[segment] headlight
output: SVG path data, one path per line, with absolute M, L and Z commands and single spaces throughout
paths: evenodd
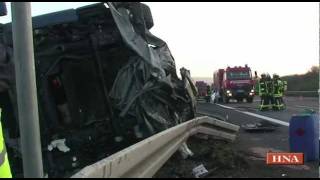
M 248 94 L 251 96 L 254 94 L 252 92 Z
M 231 97 L 233 95 L 231 93 L 227 93 L 229 94 L 227 95 Z
M 252 88 L 251 93 L 254 93 L 254 89 L 253 90 Z
M 230 92 L 230 90 L 225 91 L 227 92 L 228 95 Z

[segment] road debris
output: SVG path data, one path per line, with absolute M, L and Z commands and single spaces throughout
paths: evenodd
M 260 121 L 262 122 L 255 123 L 251 123 L 242 125 L 241 127 L 247 132 L 271 132 L 276 130 L 278 126 L 279 125 L 276 125 L 267 121 Z
M 61 140 L 56 140 L 52 141 L 50 145 L 48 145 L 48 150 L 51 151 L 55 148 L 56 148 L 60 151 L 65 153 L 70 151 L 70 147 L 69 149 L 65 144 L 66 139 L 59 139 Z
M 192 157 L 194 154 L 189 148 L 187 144 L 185 143 L 183 143 L 180 148 L 179 150 L 181 154 L 183 159 L 187 159 L 188 157 Z
M 188 139 L 188 145 L 194 154 L 195 155 L 187 159 L 183 159 L 180 154 L 177 153 L 171 157 L 161 169 L 156 173 L 155 178 L 173 178 L 177 177 L 182 178 L 194 178 L 195 176 L 192 170 L 202 164 L 207 171 L 201 178 L 214 177 L 225 177 L 230 176 L 231 172 L 237 170 L 241 171 L 245 171 L 248 167 L 248 163 L 243 157 L 242 152 L 237 152 L 233 148 L 231 143 L 221 140 L 208 138 L 206 141 L 195 136 Z
M 193 169 L 192 171 L 194 176 L 196 177 L 194 178 L 200 178 L 204 176 L 208 173 L 208 171 L 204 166 L 203 164 L 200 165 L 194 168 Z

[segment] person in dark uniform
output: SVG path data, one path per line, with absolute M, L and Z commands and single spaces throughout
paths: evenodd
M 10 88 L 12 84 L 13 80 L 13 65 L 8 56 L 8 51 L 6 47 L 2 44 L 0 42 L 0 178 L 12 178 L 10 164 L 9 165 L 8 153 L 7 155 L 5 140 L 2 125 L 4 118 L 7 114 L 5 113 L 8 107 L 8 103 L 9 103 L 7 98 L 8 96 L 8 91 Z
M 269 93 L 269 84 L 270 86 L 269 80 L 269 76 L 268 78 L 267 74 L 263 73 L 262 75 L 261 73 L 261 77 L 258 83 L 258 89 L 259 95 L 261 99 L 260 106 L 259 105 L 259 110 L 263 111 L 264 110 L 269 110 L 269 109 L 271 106 L 270 102 L 271 104 Z
M 283 95 L 285 87 L 284 87 L 285 85 L 283 81 L 281 80 L 279 75 L 275 74 L 273 76 L 273 85 L 272 83 L 273 90 L 273 94 L 272 92 L 273 98 L 273 109 L 276 110 L 283 110 L 285 106 L 284 103 L 283 99 Z

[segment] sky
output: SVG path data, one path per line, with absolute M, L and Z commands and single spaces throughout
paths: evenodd
M 314 2 L 300 3 L 297 2 L 287 3 L 266 2 L 262 3 L 240 3 L 233 2 L 219 3 L 215 2 L 211 3 L 179 2 L 145 2 L 150 6 L 155 24 L 151 31 L 155 35 L 166 41 L 176 61 L 177 69 L 184 67 L 190 70 L 193 77 L 212 77 L 213 72 L 217 69 L 229 66 L 238 66 L 248 64 L 252 69 L 260 74 L 266 72 L 271 74 L 276 73 L 280 75 L 301 74 L 307 72 L 310 67 L 314 65 L 319 65 L 319 3 Z M 32 15 L 34 16 L 66 9 L 78 7 L 94 3 L 92 2 L 32 2 Z M 11 14 L 9 2 L 7 4 L 9 15 L 5 17 L 0 17 L 0 23 L 5 23 L 11 21 Z

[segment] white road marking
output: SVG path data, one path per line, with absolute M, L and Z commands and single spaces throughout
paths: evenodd
M 241 111 L 237 109 L 232 107 L 226 106 L 220 104 L 216 104 L 216 105 L 229 109 L 234 110 L 241 113 L 255 117 L 262 119 L 278 124 L 288 127 L 289 127 L 289 123 L 287 122 L 286 122 L 276 119 L 265 116 L 264 116 L 257 114 L 249 112 L 243 111 Z M 320 138 L 319 136 L 319 140 L 320 142 Z
M 227 109 L 236 110 L 236 108 L 231 107 L 222 105 L 220 104 L 215 104 L 217 105 Z
M 276 119 L 268 117 L 253 113 L 249 112 L 237 111 L 251 116 L 257 117 L 261 119 L 262 119 L 275 123 L 285 126 L 289 127 L 289 123 Z
M 289 123 L 287 122 L 286 122 L 276 119 L 265 116 L 264 116 L 257 114 L 249 112 L 243 111 L 241 111 L 237 109 L 232 107 L 226 106 L 219 104 L 217 104 L 218 106 L 228 109 L 234 110 L 241 113 L 255 117 L 257 117 L 261 119 L 262 119 L 275 123 L 285 126 L 289 127 Z

